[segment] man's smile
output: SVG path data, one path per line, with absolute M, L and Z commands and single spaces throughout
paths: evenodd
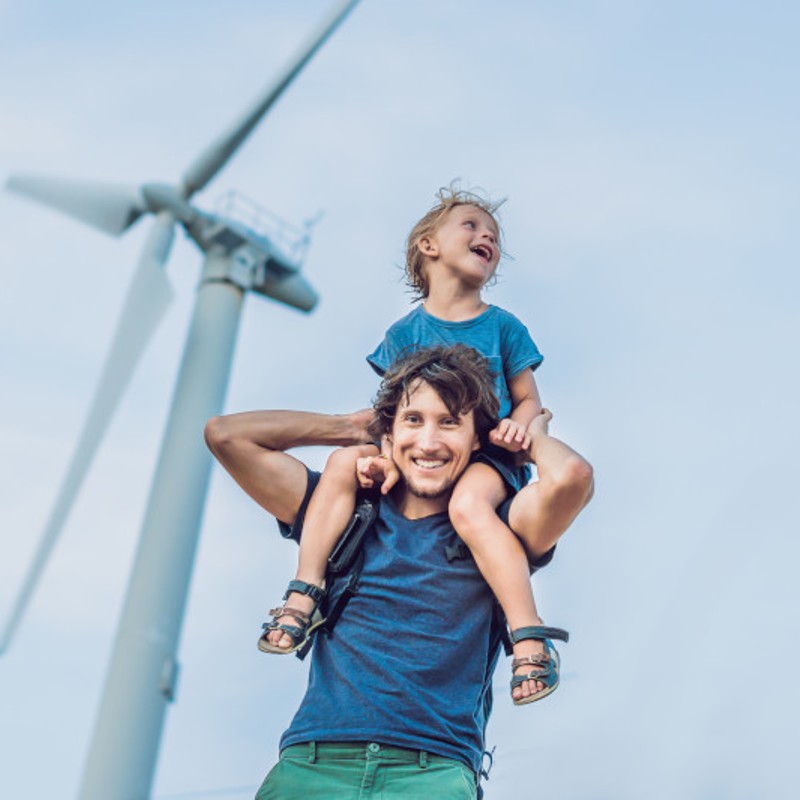
M 434 459 L 427 457 L 412 457 L 412 462 L 418 467 L 425 470 L 432 470 L 443 467 L 450 460 L 444 458 Z

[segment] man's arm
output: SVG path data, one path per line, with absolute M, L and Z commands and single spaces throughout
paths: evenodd
M 282 522 L 292 523 L 303 499 L 306 488 L 306 468 L 302 462 L 284 452 L 294 447 L 320 445 L 343 446 L 370 442 L 366 427 L 372 418 L 372 409 L 345 415 L 330 415 L 293 411 L 258 411 L 215 417 L 206 424 L 205 436 L 209 449 L 242 488 L 260 505 Z
M 592 497 L 594 486 L 593 471 L 591 466 L 584 458 L 563 442 L 549 435 L 549 424 L 553 414 L 544 408 L 527 429 L 532 443 L 529 450 L 530 459 L 537 465 L 538 479 L 521 489 L 514 498 L 509 509 L 509 525 L 521 540 L 531 559 L 537 559 L 551 549 Z

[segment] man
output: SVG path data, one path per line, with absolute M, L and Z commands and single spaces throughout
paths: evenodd
M 298 535 L 307 503 L 318 477 L 284 450 L 303 445 L 346 445 L 370 441 L 376 433 L 387 436 L 401 480 L 381 502 L 378 517 L 363 547 L 364 559 L 357 589 L 330 636 L 318 636 L 314 644 L 307 692 L 281 743 L 281 759 L 261 786 L 257 800 L 336 798 L 474 798 L 484 745 L 483 735 L 491 704 L 491 681 L 503 632 L 493 595 L 455 533 L 447 515 L 448 500 L 471 455 L 496 422 L 498 406 L 486 361 L 469 347 L 421 349 L 394 366 L 385 376 L 374 410 L 342 417 L 282 411 L 241 414 L 210 420 L 205 434 L 211 450 L 242 487 L 279 521 L 286 535 Z M 547 415 L 531 428 L 531 456 L 538 466 L 539 480 L 520 491 L 499 512 L 513 517 L 522 508 L 536 511 L 539 529 L 528 554 L 534 569 L 550 561 L 555 543 L 588 500 L 592 490 L 592 469 L 578 454 L 547 434 Z M 343 582 L 335 581 L 328 600 L 334 602 Z

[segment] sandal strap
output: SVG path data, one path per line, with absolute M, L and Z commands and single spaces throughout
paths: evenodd
M 302 639 L 305 633 L 305 626 L 299 627 L 286 624 L 280 624 L 273 621 L 272 623 L 262 623 L 262 629 L 264 632 L 264 636 L 274 631 L 280 631 L 288 635 L 294 644 L 295 644 Z
M 530 665 L 537 667 L 546 667 L 552 659 L 547 653 L 542 653 L 512 659 L 512 671 L 522 666 Z
M 318 586 L 296 579 L 290 581 L 285 595 L 283 599 L 288 599 L 289 594 L 293 592 L 299 593 L 308 596 L 318 604 L 324 598 L 326 593 L 324 589 Z
M 516 643 L 524 640 L 534 640 L 543 641 L 547 639 L 555 639 L 568 642 L 569 638 L 569 633 L 565 630 L 560 628 L 545 626 L 529 626 L 516 629 L 510 632 L 510 638 L 512 643 Z
M 308 625 L 311 617 L 307 612 L 284 605 L 270 610 L 269 613 L 273 618 L 274 623 L 284 616 L 291 616 L 304 626 Z
M 533 680 L 541 682 L 548 686 L 552 685 L 556 680 L 556 673 L 548 669 L 534 670 L 526 674 L 513 676 L 510 681 L 510 686 L 512 690 L 518 686 L 529 680 Z

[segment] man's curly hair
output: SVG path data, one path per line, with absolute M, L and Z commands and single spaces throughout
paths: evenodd
M 373 405 L 375 414 L 369 428 L 370 435 L 377 439 L 391 433 L 398 407 L 403 400 L 407 401 L 422 382 L 435 390 L 451 414 L 456 417 L 473 412 L 475 430 L 482 445 L 486 442 L 487 434 L 498 424 L 499 402 L 495 393 L 494 376 L 487 360 L 471 347 L 459 344 L 449 347 L 441 346 L 419 349 L 401 358 L 386 372 Z

